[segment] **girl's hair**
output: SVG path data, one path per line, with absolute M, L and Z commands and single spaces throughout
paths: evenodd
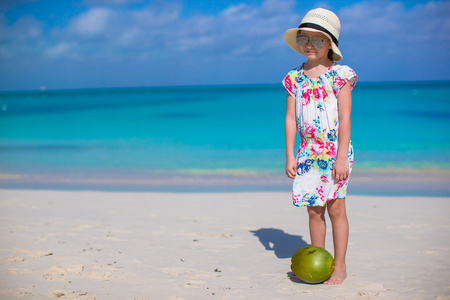
M 333 53 L 332 49 L 329 49 L 328 55 L 327 55 L 330 60 L 333 61 L 335 61 L 333 59 L 333 55 L 334 51 Z

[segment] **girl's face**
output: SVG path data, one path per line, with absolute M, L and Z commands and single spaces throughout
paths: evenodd
M 303 46 L 300 46 L 304 54 L 307 58 L 308 60 L 313 61 L 323 61 L 328 60 L 328 53 L 330 48 L 331 50 L 331 43 L 327 37 L 323 34 L 318 32 L 303 31 L 302 29 L 301 34 L 302 34 L 306 36 L 310 39 L 307 44 Z M 314 37 L 318 37 L 322 38 L 325 42 L 324 46 L 322 48 L 318 49 L 317 49 L 312 45 L 311 40 Z

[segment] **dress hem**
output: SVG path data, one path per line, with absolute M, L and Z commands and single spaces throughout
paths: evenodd
M 326 206 L 327 203 L 333 200 L 342 199 L 346 200 L 346 195 L 345 197 L 329 198 L 327 200 L 323 205 L 305 205 L 307 204 L 303 205 L 296 205 L 294 202 L 293 206 L 300 207 L 307 207 L 305 206 L 314 207 L 322 207 Z

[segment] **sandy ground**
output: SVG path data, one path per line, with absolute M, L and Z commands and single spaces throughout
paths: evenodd
M 140 193 L 118 192 L 12 190 L 2 189 L 0 193 L 0 299 L 45 299 L 50 298 L 73 299 L 300 299 L 440 299 L 450 299 L 450 202 L 449 198 L 348 196 L 347 203 L 350 226 L 350 239 L 347 260 L 349 277 L 341 286 L 311 285 L 300 282 L 290 274 L 290 257 L 298 249 L 309 243 L 306 209 L 291 206 L 290 193 Z M 332 254 L 331 234 L 328 229 L 327 248 Z

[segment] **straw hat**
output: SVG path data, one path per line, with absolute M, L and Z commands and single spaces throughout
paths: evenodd
M 331 48 L 333 52 L 333 60 L 336 61 L 342 60 L 343 57 L 338 47 L 339 42 L 338 42 L 340 30 L 340 22 L 338 17 L 332 12 L 328 10 L 321 8 L 316 8 L 308 12 L 302 20 L 298 28 L 295 28 L 287 30 L 284 35 L 284 38 L 288 45 L 294 50 L 302 54 L 304 54 L 301 49 L 296 40 L 297 36 L 299 30 L 315 32 L 319 32 L 323 34 L 330 40 L 331 44 Z

